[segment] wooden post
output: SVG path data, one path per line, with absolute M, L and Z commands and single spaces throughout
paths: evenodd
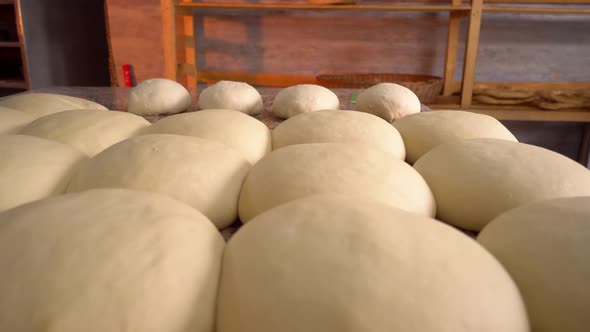
M 178 82 L 187 87 L 196 87 L 197 80 L 196 77 L 195 45 L 194 38 L 194 16 L 193 9 L 187 8 L 181 8 L 184 10 L 176 10 L 177 13 L 176 18 L 177 31 L 176 40 L 177 45 L 176 50 L 178 62 L 177 71 Z M 192 3 L 192 0 L 180 0 L 179 3 Z
M 164 75 L 166 79 L 177 80 L 176 70 L 177 66 L 176 41 L 175 12 L 174 0 L 161 0 L 162 24 L 162 39 L 164 54 Z
M 472 0 L 472 6 L 469 21 L 468 34 L 466 44 L 462 84 L 461 107 L 466 107 L 471 106 L 474 81 L 475 77 L 475 68 L 478 49 L 482 14 L 483 0 Z
M 451 96 L 455 91 L 453 82 L 457 59 L 457 53 L 459 36 L 461 19 L 463 16 L 462 12 L 451 11 L 449 14 L 449 22 L 447 40 L 447 44 L 445 64 L 444 75 L 444 81 L 443 96 Z M 461 6 L 463 0 L 451 0 L 453 6 Z

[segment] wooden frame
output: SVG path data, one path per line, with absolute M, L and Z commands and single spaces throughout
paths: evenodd
M 478 105 L 472 105 L 473 90 L 482 87 L 491 88 L 509 84 L 525 90 L 586 89 L 590 88 L 590 82 L 475 82 L 475 73 L 482 17 L 486 12 L 499 13 L 568 15 L 575 14 L 583 15 L 590 14 L 590 8 L 573 7 L 570 5 L 590 4 L 590 0 L 571 0 L 567 1 L 547 0 L 473 0 L 469 1 L 457 0 L 425 0 L 425 4 L 355 5 L 274 4 L 242 3 L 194 3 L 189 0 L 161 0 L 163 19 L 163 33 L 165 68 L 166 77 L 193 88 L 198 82 L 214 82 L 221 79 L 228 79 L 244 81 L 255 85 L 284 86 L 300 83 L 315 83 L 315 78 L 311 76 L 220 72 L 198 71 L 195 62 L 195 46 L 193 23 L 194 10 L 206 8 L 219 8 L 273 10 L 355 11 L 438 12 L 442 11 L 450 14 L 444 74 L 444 90 L 439 102 L 430 106 L 435 109 L 461 109 L 489 114 L 501 118 L 507 116 L 506 110 L 515 113 L 510 115 L 511 120 L 566 121 L 590 122 L 590 112 L 579 110 L 555 111 L 544 111 L 529 107 L 514 107 Z M 454 74 L 457 64 L 457 53 L 461 20 L 465 16 L 469 16 L 468 33 L 465 43 L 465 57 L 461 81 L 454 81 Z M 460 93 L 460 99 L 450 97 L 455 93 Z M 522 4 L 515 7 L 515 3 Z

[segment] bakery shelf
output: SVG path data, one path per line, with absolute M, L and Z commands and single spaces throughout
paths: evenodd
M 470 6 L 464 5 L 460 6 L 446 5 L 352 5 L 323 5 L 301 4 L 268 4 L 246 3 L 194 3 L 190 2 L 186 3 L 177 3 L 176 7 L 181 9 L 202 8 L 258 9 L 271 10 L 314 10 L 337 11 L 470 11 Z

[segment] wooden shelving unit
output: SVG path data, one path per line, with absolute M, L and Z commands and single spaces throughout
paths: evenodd
M 28 74 L 26 57 L 26 53 L 24 45 L 24 38 L 19 0 L 0 0 L 0 96 L 12 93 L 18 90 L 25 90 L 29 88 Z
M 590 122 L 590 110 L 571 109 L 562 111 L 548 111 L 525 106 L 516 107 L 481 105 L 472 103 L 474 88 L 491 88 L 508 85 L 524 90 L 573 90 L 590 89 L 590 82 L 475 82 L 475 73 L 482 17 L 486 13 L 540 14 L 551 15 L 590 15 L 590 0 L 572 0 L 568 1 L 548 0 L 470 0 L 428 1 L 424 4 L 342 5 L 227 3 L 194 3 L 190 0 L 161 0 L 163 19 L 163 30 L 165 69 L 166 76 L 190 87 L 196 86 L 197 82 L 212 82 L 222 79 L 240 80 L 259 85 L 282 86 L 300 83 L 313 83 L 316 78 L 305 76 L 296 76 L 259 73 L 234 73 L 199 71 L 195 63 L 195 40 L 193 22 L 195 11 L 214 8 L 264 10 L 365 11 L 420 12 L 446 12 L 450 14 L 444 75 L 444 93 L 435 105 L 429 105 L 434 109 L 448 109 L 467 110 L 491 115 L 499 119 L 530 121 L 557 121 Z M 462 78 L 459 82 L 454 79 L 458 50 L 461 19 L 468 16 L 468 32 L 465 44 L 465 53 Z M 590 138 L 590 125 L 588 131 Z

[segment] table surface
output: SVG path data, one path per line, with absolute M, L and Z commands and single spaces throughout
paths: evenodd
M 127 111 L 127 96 L 131 88 L 121 87 L 51 87 L 49 88 L 36 89 L 26 92 L 29 93 L 33 92 L 52 93 L 59 94 L 82 98 L 96 102 L 112 110 Z M 259 87 L 257 89 L 263 97 L 264 105 L 264 111 L 255 117 L 265 123 L 269 128 L 273 129 L 284 120 L 273 115 L 271 111 L 272 100 L 281 88 Z M 358 89 L 331 89 L 338 97 L 340 101 L 340 109 L 346 110 L 352 108 L 350 103 L 351 95 L 356 92 L 361 91 Z M 199 91 L 194 88 L 188 90 L 193 100 L 192 104 L 189 111 L 197 111 L 198 107 L 196 102 Z M 144 117 L 151 122 L 154 122 L 168 115 L 157 115 Z M 428 110 L 427 106 L 423 106 L 421 110 Z

